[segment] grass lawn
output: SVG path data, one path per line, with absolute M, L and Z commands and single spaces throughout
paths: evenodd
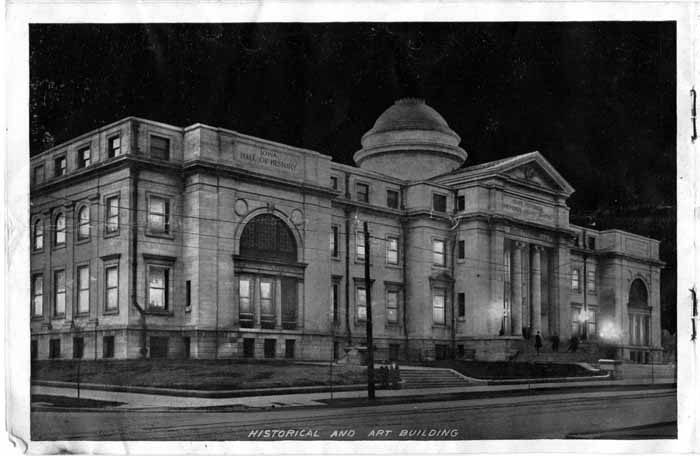
M 466 376 L 483 379 L 507 379 L 568 377 L 601 375 L 601 373 L 590 371 L 580 366 L 573 364 L 559 364 L 516 362 L 491 362 L 469 361 L 446 360 L 444 361 L 424 362 L 422 365 L 434 367 L 441 367 L 454 369 Z
M 31 403 L 36 405 L 45 404 L 49 404 L 54 407 L 86 407 L 93 408 L 112 407 L 122 405 L 122 402 L 95 400 L 90 399 L 59 396 L 41 395 L 31 395 Z
M 282 361 L 200 360 L 115 360 L 111 361 L 80 361 L 80 381 L 86 383 L 208 390 L 228 390 L 271 387 L 310 386 L 325 385 L 329 384 L 330 374 L 328 365 L 298 364 Z M 67 360 L 65 361 L 36 361 L 32 363 L 32 380 L 76 381 L 78 369 L 78 361 Z M 333 366 L 333 384 L 360 384 L 366 381 L 365 366 Z

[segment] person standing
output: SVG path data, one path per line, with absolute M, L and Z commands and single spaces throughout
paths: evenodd
M 558 353 L 559 343 L 560 342 L 558 334 L 554 333 L 551 338 L 552 346 L 552 351 L 556 353 L 557 351 Z
M 538 355 L 540 354 L 540 350 L 543 344 L 542 337 L 539 330 L 536 334 L 535 337 L 535 347 Z

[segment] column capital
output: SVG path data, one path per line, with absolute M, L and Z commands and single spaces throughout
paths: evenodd
M 513 244 L 516 250 L 517 249 L 522 249 L 526 247 L 527 245 L 528 244 L 522 241 L 515 241 Z
M 537 253 L 542 253 L 540 252 L 544 251 L 544 246 L 536 244 L 533 244 L 532 247 L 533 251 Z

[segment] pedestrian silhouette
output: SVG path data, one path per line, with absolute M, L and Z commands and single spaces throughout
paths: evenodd
M 535 337 L 535 346 L 538 356 L 540 352 L 540 350 L 543 344 L 542 337 L 539 330 L 536 334 Z
M 579 344 L 579 341 L 577 336 L 572 336 L 570 340 L 569 346 L 567 350 L 567 352 L 576 352 L 577 349 Z
M 559 345 L 560 341 L 559 336 L 555 333 L 551 338 L 552 347 L 552 351 L 554 352 L 558 352 Z

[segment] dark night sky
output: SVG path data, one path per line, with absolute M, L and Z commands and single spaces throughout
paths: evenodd
M 34 25 L 30 27 L 31 145 L 34 154 L 46 144 L 57 143 L 131 114 L 181 126 L 200 122 L 325 153 L 344 163 L 352 163 L 352 154 L 360 148 L 360 137 L 395 99 L 405 96 L 419 96 L 441 113 L 462 139 L 461 146 L 469 152 L 468 165 L 538 149 L 578 191 L 569 199 L 574 223 L 596 223 L 597 228 L 619 227 L 662 240 L 662 258 L 670 264 L 662 283 L 662 305 L 669 306 L 664 327 L 675 327 L 675 267 L 676 27 L 674 22 L 600 22 L 596 23 L 397 23 L 186 25 Z

